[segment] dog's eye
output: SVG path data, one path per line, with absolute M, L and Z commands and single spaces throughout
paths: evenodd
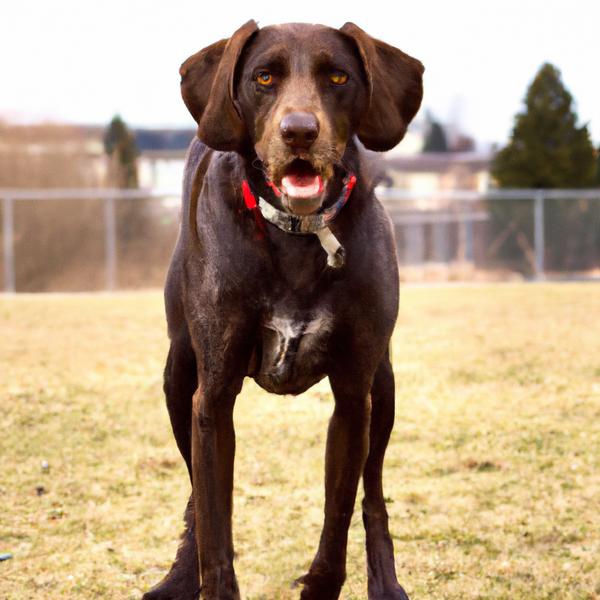
M 259 71 L 255 77 L 256 81 L 260 84 L 264 86 L 268 86 L 272 85 L 273 81 L 273 75 L 267 71 Z
M 342 71 L 333 71 L 330 75 L 330 80 L 333 84 L 338 85 L 344 85 L 348 80 L 348 74 Z

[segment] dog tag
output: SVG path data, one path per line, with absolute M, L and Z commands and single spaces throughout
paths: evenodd
M 315 232 L 323 248 L 327 254 L 327 265 L 333 268 L 339 268 L 344 265 L 345 257 L 344 249 L 340 243 L 328 227 L 325 227 Z

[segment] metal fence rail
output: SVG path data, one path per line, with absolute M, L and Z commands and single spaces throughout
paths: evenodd
M 531 249 L 526 248 L 532 278 L 543 279 L 546 272 L 545 256 L 547 248 L 545 225 L 549 201 L 580 202 L 593 203 L 591 230 L 591 245 L 600 242 L 600 203 L 600 189 L 544 190 L 520 189 L 479 191 L 467 190 L 453 190 L 422 193 L 408 190 L 381 188 L 377 194 L 388 210 L 404 244 L 404 251 L 410 263 L 410 255 L 416 261 L 423 260 L 424 231 L 426 227 L 441 262 L 450 260 L 437 247 L 447 245 L 448 227 L 455 226 L 456 243 L 461 248 L 458 259 L 465 261 L 473 260 L 474 234 L 480 224 L 490 220 L 491 206 L 501 202 L 508 207 L 510 202 L 523 201 L 531 203 L 532 238 Z M 17 286 L 15 243 L 15 204 L 25 201 L 41 202 L 64 201 L 96 201 L 102 203 L 102 213 L 104 288 L 111 291 L 118 287 L 119 242 L 116 203 L 126 201 L 157 200 L 173 199 L 171 213 L 178 213 L 177 200 L 181 192 L 170 190 L 75 189 L 0 189 L 2 216 L 3 284 L 4 292 L 16 292 Z M 600 255 L 600 248 L 591 248 L 592 253 Z M 527 243 L 521 231 L 521 247 Z M 564 236 L 577 234 L 566 230 Z M 513 233 L 507 228 L 506 238 Z M 498 244 L 504 244 L 503 238 Z
M 35 189 L 20 189 L 0 188 L 3 210 L 3 252 L 4 274 L 4 291 L 13 294 L 16 290 L 15 256 L 14 247 L 14 203 L 20 201 L 86 200 L 99 200 L 104 202 L 104 215 L 106 290 L 115 290 L 117 286 L 116 274 L 117 268 L 117 245 L 115 200 L 131 200 L 176 198 L 180 195 L 180 191 L 137 189 L 133 190 L 105 188 Z

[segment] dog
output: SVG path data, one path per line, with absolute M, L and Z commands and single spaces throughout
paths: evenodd
M 164 290 L 170 347 L 164 374 L 164 389 L 174 436 L 188 469 L 192 490 L 185 514 L 185 530 L 173 565 L 164 580 L 144 595 L 144 600 L 173 599 L 238 600 L 240 595 L 233 565 L 232 492 L 235 439 L 232 409 L 247 375 L 265 389 L 276 394 L 300 394 L 327 375 L 333 392 L 334 408 L 327 432 L 324 524 L 316 555 L 307 573 L 299 579 L 301 600 L 338 599 L 344 581 L 347 535 L 360 477 L 364 484 L 363 517 L 366 534 L 368 597 L 372 600 L 408 599 L 397 579 L 382 486 L 382 465 L 394 419 L 394 377 L 388 349 L 398 310 L 399 280 L 393 232 L 389 218 L 374 195 L 374 179 L 357 141 L 374 152 L 389 150 L 402 139 L 421 102 L 423 64 L 398 49 L 373 38 L 351 22 L 338 29 L 319 25 L 291 24 L 260 28 L 250 20 L 228 39 L 216 42 L 187 59 L 180 68 L 182 98 L 198 126 L 197 136 L 189 147 L 184 174 L 181 226 Z

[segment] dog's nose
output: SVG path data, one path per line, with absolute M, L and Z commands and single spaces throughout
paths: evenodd
M 312 145 L 317 138 L 319 133 L 319 123 L 317 118 L 313 113 L 305 112 L 291 112 L 284 116 L 280 125 L 281 136 L 288 146 L 307 149 Z

